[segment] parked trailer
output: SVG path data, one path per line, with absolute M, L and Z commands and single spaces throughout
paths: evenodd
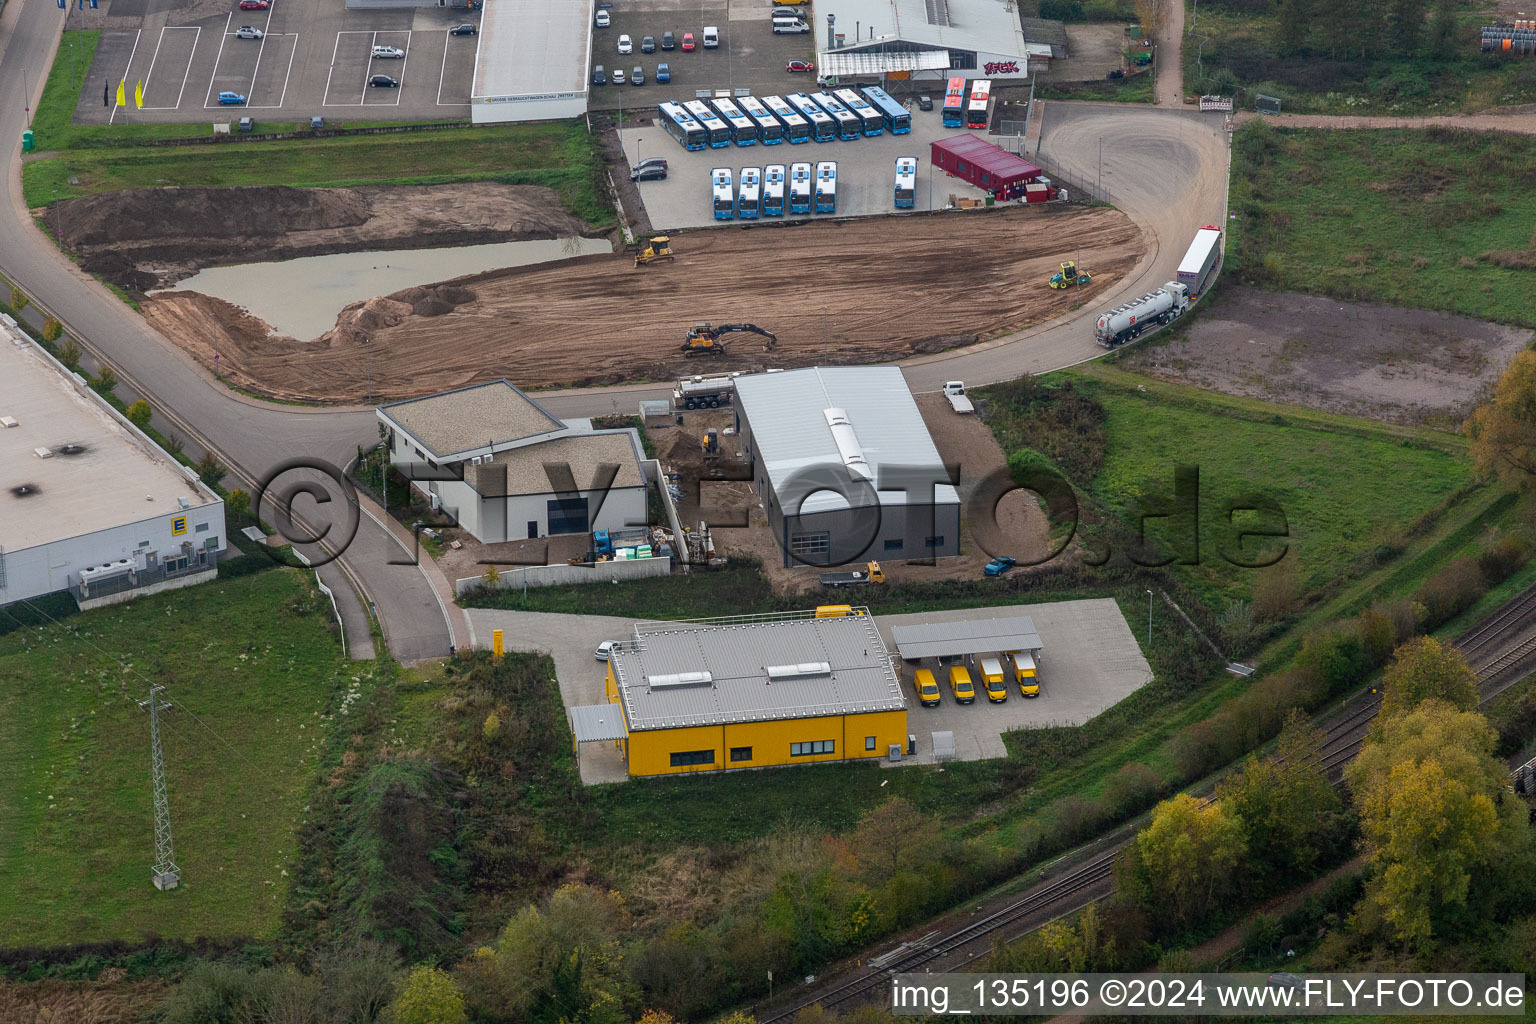
M 763 217 L 783 216 L 785 212 L 785 191 L 786 169 L 784 165 L 773 164 L 766 167 L 763 187 L 761 212 Z
M 1133 340 L 1143 333 L 1173 321 L 1185 313 L 1191 304 L 1187 286 L 1178 282 L 1169 282 L 1157 290 L 1146 294 L 1130 302 L 1114 308 L 1099 317 L 1095 327 L 1095 338 L 1101 346 L 1112 348 Z
M 1177 280 L 1188 287 L 1192 296 L 1197 297 L 1203 292 L 1211 274 L 1220 258 L 1221 229 L 1214 225 L 1206 225 L 1197 232 L 1194 240 L 1182 260 L 1177 272 Z
M 722 405 L 730 405 L 734 398 L 735 379 L 739 371 L 726 374 L 700 375 L 680 379 L 677 387 L 673 392 L 673 408 L 689 410 L 705 408 L 716 408 Z
M 811 210 L 812 194 L 812 165 L 808 162 L 796 162 L 791 165 L 789 183 L 790 187 L 789 204 L 789 212 L 809 214 Z
M 815 211 L 819 213 L 831 213 L 836 211 L 836 187 L 837 161 L 824 161 L 817 164 L 815 186 Z

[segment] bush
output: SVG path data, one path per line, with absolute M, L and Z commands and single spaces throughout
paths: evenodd
M 1102 828 L 1107 818 L 1104 804 L 1078 795 L 1071 795 L 1056 803 L 1056 821 L 1058 837 L 1061 843 L 1070 845 L 1096 835 Z
M 1483 552 L 1477 558 L 1478 566 L 1484 578 L 1486 585 L 1490 587 L 1506 579 L 1519 569 L 1526 562 L 1529 552 L 1526 544 L 1520 537 L 1507 536 Z
M 109 366 L 103 365 L 97 377 L 89 382 L 92 389 L 105 398 L 111 398 L 119 382 L 114 370 Z
M 1145 764 L 1138 762 L 1132 762 L 1125 765 L 1107 781 L 1104 792 L 1104 802 L 1110 817 L 1123 817 L 1139 811 L 1152 802 L 1162 790 L 1162 781 L 1154 770 Z
M 1301 672 L 1314 672 L 1329 695 L 1361 680 L 1368 670 L 1365 649 L 1358 632 L 1350 625 L 1337 625 L 1308 636 L 1295 662 L 1295 667 Z
M 1472 605 L 1484 593 L 1486 586 L 1482 571 L 1477 561 L 1465 557 L 1454 560 L 1429 579 L 1419 593 L 1418 600 L 1423 606 L 1424 613 L 1421 625 L 1424 630 L 1430 631 L 1453 619 Z
M 143 431 L 149 427 L 153 414 L 152 407 L 142 399 L 135 402 L 127 408 L 125 415 L 136 427 Z
M 62 323 L 50 315 L 45 319 L 42 331 L 42 337 L 44 341 L 52 343 L 58 340 L 62 333 Z
M 257 987 L 255 976 L 244 968 L 215 961 L 205 961 L 194 966 L 183 981 L 174 991 L 162 1008 L 161 1017 L 163 1024 L 244 1024 L 255 1004 Z

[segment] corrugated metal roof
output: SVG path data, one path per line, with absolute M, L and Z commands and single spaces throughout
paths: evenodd
M 1023 180 L 1039 176 L 1042 172 L 1040 168 L 986 141 L 979 136 L 967 133 L 939 138 L 931 143 L 932 150 L 941 150 L 952 154 L 958 158 L 966 160 L 1004 182 Z
M 948 50 L 937 50 L 894 52 L 863 51 L 855 52 L 821 51 L 818 58 L 818 67 L 823 75 L 838 77 L 870 76 L 893 73 L 944 69 L 950 66 Z
M 609 655 L 630 731 L 801 718 L 905 709 L 906 703 L 886 648 L 866 609 L 855 615 L 817 620 L 811 612 L 694 622 L 637 624 L 633 638 L 616 646 Z M 824 661 L 831 670 L 770 680 L 769 667 Z M 649 686 L 648 678 L 707 672 L 710 680 L 696 685 Z
M 966 655 L 1021 650 L 1034 652 L 1043 648 L 1030 616 L 927 623 L 892 627 L 891 634 L 902 659 Z
M 836 15 L 832 33 L 843 33 L 846 46 L 879 42 L 882 37 L 921 45 L 1023 57 L 1024 32 L 1016 4 L 1003 0 L 948 0 L 939 4 L 928 0 L 822 0 L 816 5 L 815 30 L 819 50 L 833 50 L 827 39 L 826 13 Z M 864 37 L 856 42 L 856 35 Z
M 935 504 L 957 504 L 959 499 L 899 367 L 892 366 L 855 366 L 847 367 L 816 367 L 742 376 L 736 379 L 737 407 L 751 428 L 751 443 L 783 507 L 801 514 L 873 505 L 877 501 L 873 487 L 892 480 L 891 466 L 933 472 Z M 856 436 L 865 462 L 874 475 L 875 486 L 850 477 L 825 413 L 830 407 L 843 410 Z M 813 482 L 810 472 L 817 471 L 822 482 L 830 478 L 848 481 L 848 499 Z M 878 504 L 890 506 L 907 504 L 907 490 L 879 491 Z M 922 489 L 914 486 L 914 499 Z
M 624 727 L 622 710 L 617 704 L 608 703 L 599 705 L 575 706 L 568 709 L 573 734 L 577 742 L 622 740 L 628 735 Z

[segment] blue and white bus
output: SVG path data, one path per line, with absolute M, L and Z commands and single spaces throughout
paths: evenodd
M 720 116 L 730 127 L 733 140 L 740 146 L 755 145 L 758 136 L 757 125 L 740 110 L 729 98 L 717 98 L 710 101 L 712 105 Z
M 786 169 L 784 165 L 773 164 L 765 167 L 765 178 L 763 187 L 761 212 L 763 217 L 783 216 L 785 212 L 785 191 Z
M 791 165 L 789 184 L 790 188 L 789 201 L 789 210 L 790 214 L 801 213 L 810 214 L 811 207 L 812 165 L 808 162 L 796 162 Z
M 893 135 L 909 133 L 911 129 L 911 116 L 906 107 L 892 98 L 881 88 L 874 86 L 862 86 L 862 92 L 872 107 L 881 115 L 885 129 Z
M 732 140 L 731 129 L 709 106 L 699 100 L 691 100 L 683 104 L 684 108 L 704 129 L 708 144 L 711 148 L 729 147 Z
M 737 206 L 737 215 L 739 219 L 758 219 L 760 215 L 761 185 L 761 169 L 754 167 L 746 167 L 741 170 L 739 192 Z
M 756 124 L 760 143 L 766 145 L 781 144 L 784 140 L 784 128 L 757 98 L 748 96 L 739 99 L 739 106 L 743 113 Z
M 674 102 L 665 102 L 658 105 L 658 123 L 688 151 L 704 150 L 707 146 L 707 138 L 703 127 L 681 106 Z
M 835 120 L 839 138 L 843 140 L 855 140 L 861 137 L 862 131 L 860 120 L 837 100 L 825 92 L 818 92 L 811 95 L 813 101 Z
M 895 208 L 914 208 L 918 161 L 913 157 L 898 157 L 895 162 L 894 203 Z
M 878 136 L 883 134 L 884 124 L 881 115 L 857 92 L 851 88 L 837 89 L 833 94 L 859 121 L 864 136 Z
M 713 219 L 734 219 L 736 215 L 735 196 L 732 181 L 732 171 L 727 168 L 715 168 L 711 172 L 713 211 Z
M 815 211 L 819 213 L 836 211 L 836 185 L 837 165 L 836 161 L 824 161 L 817 164 L 815 187 Z
M 810 141 L 811 135 L 810 123 L 798 113 L 781 96 L 773 95 L 764 98 L 763 103 L 777 120 L 782 124 L 786 136 L 790 144 L 798 144 Z
M 834 141 L 837 137 L 837 123 L 827 112 L 822 109 L 804 93 L 793 93 L 786 98 L 799 115 L 810 123 L 812 137 L 818 142 Z

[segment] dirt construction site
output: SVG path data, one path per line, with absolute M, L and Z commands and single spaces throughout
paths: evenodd
M 228 302 L 192 292 L 160 292 L 142 303 L 142 313 L 153 326 L 206 364 L 243 389 L 279 399 L 327 403 L 406 397 L 504 376 L 525 387 L 589 386 L 674 378 L 683 373 L 893 360 L 965 346 L 1061 316 L 1078 301 L 1074 293 L 1046 287 L 1060 260 L 1077 256 L 1094 275 L 1093 296 L 1104 293 L 1136 266 L 1145 249 L 1140 230 L 1117 209 L 1016 208 L 905 218 L 899 226 L 883 218 L 673 233 L 676 262 L 637 269 L 627 251 L 487 272 L 355 303 L 340 312 L 336 327 L 314 340 L 274 336 L 266 323 Z M 724 357 L 687 358 L 679 350 L 688 326 L 700 321 L 757 323 L 778 337 L 772 350 L 757 336 L 737 335 Z M 565 237 L 563 226 L 546 237 Z

